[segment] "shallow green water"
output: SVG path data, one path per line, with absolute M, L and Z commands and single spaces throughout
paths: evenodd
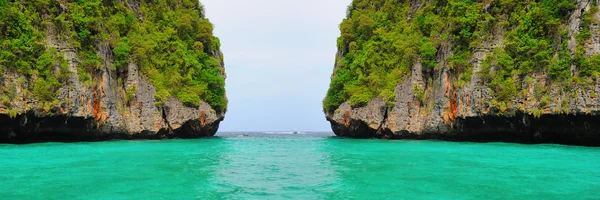
M 530 145 L 495 143 L 460 143 L 429 141 L 404 141 L 340 139 L 324 134 L 292 135 L 227 133 L 213 139 L 149 141 L 124 141 L 89 143 L 53 143 L 22 145 L 0 145 L 0 199 L 243 199 L 285 198 L 296 199 L 600 199 L 600 148 L 553 145 Z

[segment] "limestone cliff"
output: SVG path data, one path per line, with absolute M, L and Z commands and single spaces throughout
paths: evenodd
M 197 1 L 175 1 L 154 3 L 150 1 L 52 1 L 11 2 L 0 6 L 3 16 L 0 26 L 4 35 L 0 37 L 4 54 L 0 54 L 2 101 L 0 105 L 0 142 L 70 141 L 119 139 L 192 138 L 213 136 L 217 130 L 226 110 L 225 105 L 199 99 L 225 99 L 223 81 L 225 77 L 223 60 L 216 38 L 212 36 L 212 26 L 204 17 L 202 8 Z M 32 35 L 40 35 L 31 39 L 31 45 L 25 44 L 18 48 L 19 41 Z M 49 64 L 40 63 L 45 54 L 53 58 Z M 206 74 L 213 75 L 214 83 L 205 80 Z M 169 19 L 182 23 L 174 26 Z M 209 92 L 224 91 L 219 96 Z M 187 77 L 183 82 L 176 78 Z M 39 50 L 26 52 L 34 47 Z M 205 35 L 194 37 L 196 33 Z M 192 100 L 183 99 L 190 96 Z M 163 45 L 167 50 L 160 49 Z
M 543 143 L 547 142 L 584 145 L 600 145 L 600 99 L 596 96 L 600 91 L 597 67 L 600 63 L 593 61 L 600 52 L 600 42 L 598 2 L 585 0 L 571 1 L 499 1 L 493 0 L 471 1 L 441 0 L 382 1 L 354 0 L 348 11 L 348 17 L 341 26 L 342 36 L 338 41 L 338 53 L 330 90 L 324 101 L 327 118 L 337 136 L 364 138 L 434 139 L 470 141 L 502 141 L 532 143 Z M 361 88 L 347 84 L 351 78 L 339 79 L 340 72 L 344 72 L 362 69 L 358 76 L 367 77 L 375 76 L 390 82 L 381 72 L 368 71 L 380 65 L 390 65 L 385 62 L 359 60 L 362 51 L 374 45 L 359 41 L 366 37 L 373 41 L 383 41 L 382 46 L 365 55 L 372 57 L 399 56 L 415 56 L 408 61 L 408 68 L 392 81 L 393 95 L 383 92 L 369 96 L 369 100 L 361 102 L 357 92 Z M 405 41 L 386 41 L 386 31 L 407 32 L 407 28 L 416 30 L 413 38 L 422 38 L 426 42 L 416 44 L 417 55 L 406 55 L 412 51 L 398 51 L 385 54 L 385 46 L 411 44 Z M 403 30 L 388 29 L 390 23 L 380 23 L 381 16 L 392 23 L 406 23 Z M 389 4 L 405 8 L 397 12 L 402 19 L 394 21 L 391 17 L 393 10 L 386 8 Z M 350 33 L 360 31 L 363 23 L 370 27 L 368 35 Z M 376 81 L 364 80 L 356 85 L 376 85 Z M 433 54 L 426 52 L 428 44 L 433 47 Z M 341 99 L 338 103 L 331 103 L 335 97 Z M 345 23 L 355 27 L 345 29 Z M 393 66 L 383 70 L 395 70 Z M 380 91 L 372 87 L 369 91 Z M 369 25 L 369 20 L 375 21 Z

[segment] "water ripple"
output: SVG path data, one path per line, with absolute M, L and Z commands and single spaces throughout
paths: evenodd
M 498 143 L 460 143 L 433 141 L 356 140 L 333 138 L 331 133 L 282 134 L 272 133 L 221 133 L 216 138 L 192 140 L 140 141 L 122 141 L 91 143 L 53 143 L 22 145 L 0 145 L 0 199 L 243 199 L 269 198 L 283 199 L 593 199 L 598 197 L 594 194 L 600 189 L 600 148 L 580 147 L 556 145 L 529 145 Z

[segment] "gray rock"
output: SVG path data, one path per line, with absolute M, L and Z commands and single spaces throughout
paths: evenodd
M 32 80 L 10 71 L 6 71 L 0 77 L 2 86 L 6 88 L 13 88 L 16 96 L 6 105 L 0 105 L 0 142 L 9 142 L 13 143 L 45 141 L 67 141 L 125 139 L 193 138 L 213 136 L 224 118 L 224 112 L 218 113 L 204 102 L 198 107 L 188 107 L 175 98 L 171 98 L 161 106 L 156 105 L 155 90 L 152 84 L 140 73 L 140 69 L 134 62 L 130 61 L 125 75 L 118 75 L 112 64 L 113 60 L 111 50 L 107 42 L 96 43 L 97 52 L 102 58 L 102 65 L 98 71 L 92 75 L 96 82 L 92 85 L 80 82 L 78 76 L 78 68 L 80 64 L 76 49 L 72 48 L 65 40 L 58 39 L 54 27 L 48 25 L 46 30 L 47 34 L 47 47 L 55 48 L 62 53 L 68 62 L 70 74 L 64 86 L 58 90 L 57 98 L 61 105 L 54 105 L 49 110 L 25 90 Z M 225 76 L 221 52 L 217 51 L 212 53 L 221 63 L 222 75 Z M 126 91 L 136 89 L 133 99 L 126 101 Z M 135 2 L 129 6 L 137 7 Z
M 345 102 L 335 112 L 325 114 L 337 136 L 362 138 L 433 139 L 479 141 L 503 141 L 532 143 L 551 142 L 584 145 L 600 145 L 600 102 L 592 93 L 599 94 L 600 86 L 596 83 L 589 88 L 576 88 L 572 91 L 566 92 L 559 86 L 548 81 L 548 76 L 543 73 L 532 73 L 533 83 L 523 85 L 523 90 L 527 91 L 527 95 L 520 95 L 511 101 L 512 106 L 503 111 L 490 107 L 490 102 L 494 97 L 479 73 L 482 63 L 494 48 L 503 47 L 504 34 L 501 27 L 496 27 L 491 37 L 473 51 L 471 63 L 472 69 L 472 80 L 464 86 L 458 86 L 453 82 L 458 75 L 453 73 L 447 62 L 447 58 L 452 55 L 452 44 L 443 41 L 438 50 L 438 65 L 433 75 L 423 75 L 421 62 L 417 62 L 397 86 L 393 106 L 389 106 L 379 98 L 375 98 L 364 107 L 352 108 Z M 588 10 L 593 5 L 586 1 L 578 1 L 576 10 L 569 18 L 569 49 L 574 52 L 576 43 L 575 36 L 578 32 L 582 16 L 581 9 Z M 587 55 L 594 55 L 600 53 L 598 22 L 591 25 L 592 38 L 588 43 Z M 542 106 L 540 100 L 534 97 L 536 84 L 550 89 L 549 94 L 552 98 L 548 105 Z M 422 101 L 417 99 L 414 91 L 414 87 L 422 87 L 426 92 L 426 98 Z M 418 10 L 424 1 L 412 1 L 413 10 Z M 540 107 L 544 108 L 540 116 L 532 114 Z M 341 58 L 345 52 L 338 52 L 336 57 Z M 432 78 L 431 83 L 426 82 L 426 78 Z M 563 98 L 569 105 L 563 105 Z M 570 97 L 575 92 L 575 98 Z M 595 18 L 600 19 L 599 13 Z

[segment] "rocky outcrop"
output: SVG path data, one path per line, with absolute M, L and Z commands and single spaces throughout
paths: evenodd
M 495 98 L 479 72 L 486 57 L 496 48 L 504 46 L 504 33 L 501 28 L 496 28 L 491 37 L 473 51 L 470 62 L 472 73 L 470 82 L 459 86 L 455 83 L 459 75 L 452 70 L 448 63 L 448 57 L 453 55 L 451 42 L 445 41 L 439 45 L 437 56 L 438 65 L 432 74 L 423 74 L 421 61 L 417 61 L 412 67 L 409 75 L 405 76 L 395 89 L 395 98 L 393 104 L 388 104 L 378 97 L 370 101 L 365 107 L 351 107 L 349 102 L 342 104 L 336 111 L 326 112 L 326 118 L 330 123 L 335 134 L 342 137 L 363 138 L 423 139 L 436 139 L 458 141 L 499 141 L 529 143 L 553 143 L 600 146 L 600 100 L 595 94 L 600 94 L 600 88 L 596 82 L 576 87 L 569 91 L 564 91 L 563 86 L 549 80 L 548 74 L 537 72 L 531 74 L 532 80 L 521 89 L 527 93 L 511 100 L 509 108 L 500 108 L 489 103 Z M 571 53 L 575 54 L 577 42 L 575 37 L 581 29 L 580 25 L 584 12 L 598 5 L 587 1 L 577 1 L 575 9 L 568 18 L 568 47 Z M 594 15 L 595 22 L 590 25 L 591 39 L 584 43 L 587 56 L 600 53 L 598 39 L 599 12 Z M 546 102 L 534 97 L 536 86 L 549 88 L 548 94 L 551 98 Z M 419 99 L 415 91 L 416 86 L 425 89 L 426 95 L 424 99 Z M 416 11 L 424 2 L 422 1 L 410 1 L 412 6 Z M 345 52 L 339 51 L 337 57 L 341 58 Z M 433 81 L 426 81 L 429 77 Z
M 210 137 L 216 133 L 220 123 L 224 118 L 225 110 L 217 112 L 207 103 L 203 102 L 198 106 L 191 107 L 183 104 L 178 98 L 170 97 L 166 102 L 158 104 L 154 87 L 145 76 L 140 73 L 140 68 L 134 61 L 130 61 L 125 70 L 115 70 L 113 54 L 107 41 L 96 42 L 97 53 L 102 59 L 101 67 L 92 74 L 92 81 L 83 82 L 78 78 L 81 62 L 78 56 L 78 49 L 73 47 L 63 38 L 57 37 L 56 28 L 49 22 L 46 29 L 46 46 L 59 51 L 67 61 L 69 73 L 62 87 L 58 90 L 56 99 L 54 103 L 43 103 L 28 93 L 28 85 L 33 84 L 34 77 L 25 77 L 14 71 L 4 70 L 0 77 L 0 87 L 13 91 L 14 98 L 0 105 L 0 143 L 21 143 L 51 141 L 92 141 L 118 139 L 143 139 L 188 138 Z M 225 77 L 223 64 L 220 51 L 213 51 L 211 55 L 220 61 L 222 76 Z M 58 74 L 59 63 L 55 70 Z

